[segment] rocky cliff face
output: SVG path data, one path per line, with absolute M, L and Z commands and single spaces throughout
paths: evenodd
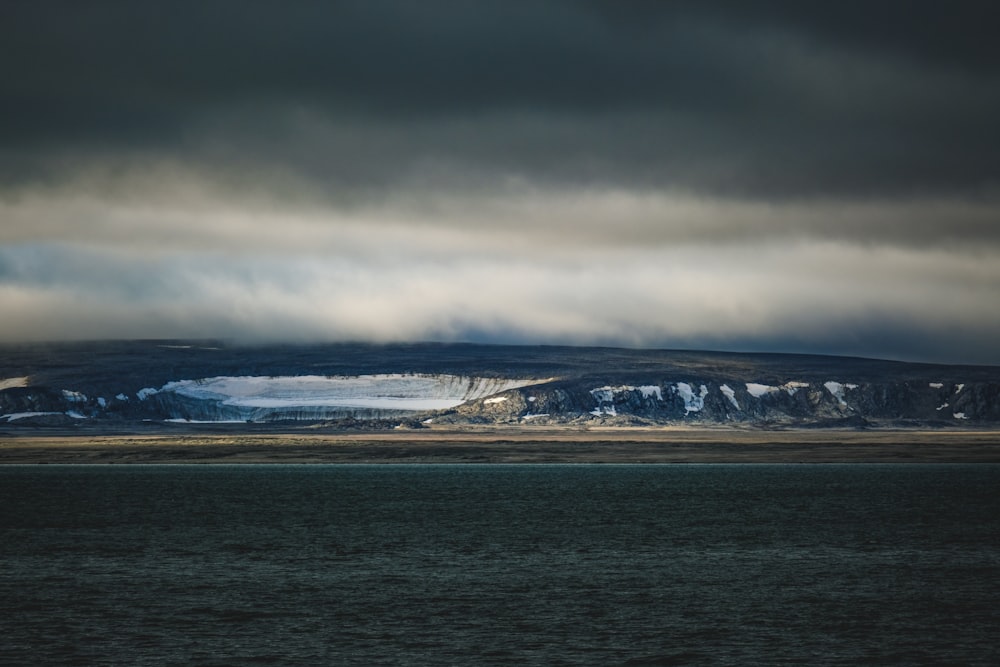
M 909 422 L 940 426 L 1000 423 L 1000 383 L 913 383 L 909 382 L 857 383 L 833 381 L 813 382 L 794 380 L 781 385 L 689 378 L 685 381 L 670 381 L 641 385 L 620 384 L 588 388 L 584 385 L 560 383 L 508 391 L 486 399 L 469 402 L 457 407 L 453 414 L 440 416 L 439 421 L 454 422 L 468 421 L 507 423 L 518 421 L 623 424 L 701 423 L 712 424 L 862 425 L 867 422 L 898 424 Z
M 63 361 L 77 348 L 48 346 L 32 355 L 18 347 L 18 360 L 0 358 L 0 428 L 78 424 L 153 422 L 319 422 L 404 420 L 408 423 L 578 424 L 583 425 L 700 424 L 819 426 L 878 424 L 943 427 L 1000 426 L 1000 368 L 955 367 L 794 355 L 748 355 L 583 348 L 526 348 L 482 346 L 321 346 L 309 348 L 234 348 L 125 344 L 105 343 L 86 357 Z

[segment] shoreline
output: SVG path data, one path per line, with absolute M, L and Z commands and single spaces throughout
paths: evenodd
M 683 427 L 530 428 L 493 427 L 433 428 L 415 430 L 308 432 L 304 429 L 266 432 L 138 433 L 134 434 L 64 433 L 0 434 L 0 464 L 178 463 L 183 464 L 230 463 L 742 463 L 1000 463 L 1000 430 L 920 430 L 898 429 L 872 430 L 763 430 Z

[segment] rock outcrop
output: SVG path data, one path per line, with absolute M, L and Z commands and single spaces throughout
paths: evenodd
M 439 421 L 458 422 L 464 421 L 506 423 L 522 421 L 590 422 L 611 424 L 636 423 L 769 424 L 806 425 L 811 424 L 918 423 L 937 426 L 1000 423 L 1000 383 L 925 383 L 921 386 L 906 382 L 857 383 L 833 381 L 811 382 L 796 380 L 777 386 L 754 383 L 688 378 L 681 381 L 667 381 L 653 384 L 604 386 L 587 389 L 586 385 L 556 383 L 509 391 L 458 406 L 452 414 L 439 417 Z

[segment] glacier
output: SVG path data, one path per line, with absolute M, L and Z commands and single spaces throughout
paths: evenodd
M 547 381 L 543 379 L 508 379 L 436 374 L 409 374 L 393 373 L 351 376 L 223 376 L 168 382 L 154 393 L 146 392 L 146 398 L 155 395 L 158 401 L 173 406 L 172 419 L 196 421 L 272 421 L 280 419 L 336 419 L 343 418 L 374 419 L 450 409 L 469 401 Z

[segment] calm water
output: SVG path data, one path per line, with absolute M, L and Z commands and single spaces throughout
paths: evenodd
M 1000 653 L 1000 465 L 379 466 L 77 466 L 0 467 L 0 665 L 350 665 L 999 664 Z

